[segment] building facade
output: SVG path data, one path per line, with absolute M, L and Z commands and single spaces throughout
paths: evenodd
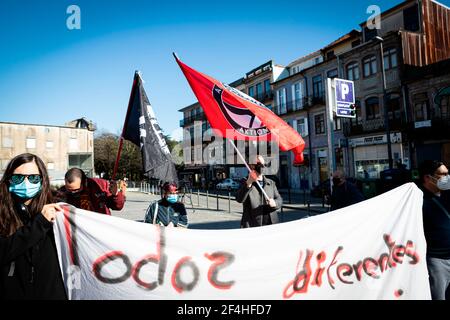
M 50 178 L 53 183 L 63 183 L 64 175 L 69 168 L 78 167 L 82 169 L 90 176 L 94 176 L 94 166 L 93 133 L 95 129 L 91 123 L 84 119 L 78 119 L 64 126 L 59 126 L 28 124 L 0 122 L 0 140 L 1 144 L 0 151 L 1 175 L 3 173 L 10 160 L 17 155 L 24 153 L 31 153 L 40 157 L 47 167 Z
M 360 24 L 360 29 L 352 31 L 319 50 L 292 62 L 285 68 L 270 61 L 248 72 L 232 86 L 262 102 L 301 134 L 305 141 L 305 164 L 294 168 L 292 156 L 289 152 L 280 153 L 278 178 L 282 187 L 299 188 L 314 188 L 330 177 L 330 161 L 328 153 L 328 132 L 332 129 L 334 169 L 341 169 L 349 176 L 364 179 L 379 179 L 383 170 L 404 166 L 408 169 L 415 169 L 425 157 L 450 162 L 450 8 L 432 0 L 407 0 L 381 13 L 379 29 L 365 22 Z M 334 118 L 333 128 L 328 128 L 325 93 L 327 78 L 337 78 L 355 81 L 356 115 L 354 119 Z M 238 176 L 239 166 L 225 164 L 224 177 Z M 185 120 L 192 116 L 191 111 L 194 107 L 183 108 Z M 189 126 L 183 121 L 183 128 Z

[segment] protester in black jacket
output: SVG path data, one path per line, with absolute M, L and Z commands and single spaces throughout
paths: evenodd
M 8 165 L 0 182 L 0 299 L 67 299 L 59 265 L 53 231 L 53 224 L 56 212 L 62 210 L 58 205 L 53 204 L 48 175 L 44 164 L 40 158 L 31 154 L 21 154 L 12 159 Z
M 424 194 L 423 201 L 423 215 L 424 231 L 427 244 L 427 263 L 432 299 L 435 300 L 450 300 L 450 193 L 450 178 L 448 169 L 443 163 L 438 161 L 426 160 L 419 166 L 419 173 L 421 181 L 421 188 Z
M 357 203 L 363 201 L 364 197 L 357 187 L 353 184 L 347 181 L 345 177 L 344 173 L 339 170 L 333 173 L 333 189 L 330 202 L 331 206 L 331 211 L 337 210 Z

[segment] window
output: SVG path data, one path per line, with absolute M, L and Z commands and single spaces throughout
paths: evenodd
M 378 35 L 378 30 L 374 28 L 375 29 L 370 29 L 367 27 L 365 27 L 364 30 L 365 42 L 369 41 Z
M 430 119 L 430 113 L 428 97 L 426 93 L 423 93 L 419 94 L 415 94 L 414 97 L 414 107 L 415 121 L 425 121 Z
M 388 111 L 389 120 L 400 120 L 401 118 L 401 110 L 400 95 L 398 94 L 390 94 L 388 97 L 387 101 Z
M 277 91 L 278 100 L 277 98 L 278 106 L 278 110 L 279 114 L 283 114 L 287 112 L 286 107 L 286 88 L 283 88 Z
M 351 63 L 347 65 L 347 79 L 350 80 L 359 80 L 360 77 L 359 68 L 358 62 L 351 62 Z
M 384 66 L 385 70 L 388 70 L 397 67 L 398 63 L 397 62 L 397 52 L 395 48 L 391 48 L 384 51 Z
M 419 14 L 418 5 L 417 4 L 405 9 L 403 12 L 404 24 L 404 28 L 405 30 L 415 32 L 420 30 L 419 19 Z
M 338 131 L 342 129 L 342 123 L 341 118 L 335 118 L 333 122 L 334 131 Z
M 270 80 L 268 79 L 264 81 L 264 88 L 266 95 L 270 94 L 271 92 Z
M 35 149 L 36 147 L 36 139 L 34 138 L 27 138 L 26 141 L 26 148 L 29 149 Z
M 338 76 L 338 70 L 336 69 L 334 69 L 327 72 L 327 77 L 330 78 L 337 78 Z
M 3 147 L 6 148 L 12 148 L 13 144 L 13 140 L 11 138 L 7 137 L 3 137 L 2 142 Z
M 82 169 L 89 177 L 92 173 L 93 167 L 92 168 L 93 163 L 92 158 L 92 154 L 69 154 L 68 157 L 68 164 L 69 169 L 75 167 Z
M 323 90 L 322 77 L 323 76 L 319 75 L 312 78 L 313 84 L 313 97 L 317 98 L 322 97 L 323 97 Z
M 305 118 L 301 118 L 297 119 L 297 127 L 296 129 L 299 134 L 303 137 L 308 136 L 308 132 L 307 119 Z
M 53 141 L 47 140 L 46 143 L 46 148 L 49 149 L 53 149 L 54 145 Z
M 254 97 L 254 87 L 252 86 L 253 87 L 249 87 L 248 91 L 248 95 L 252 97 Z
M 266 105 L 266 107 L 272 111 L 273 111 L 272 105 L 270 104 Z
M 320 57 L 316 57 L 318 58 L 315 58 L 315 64 L 319 64 L 320 62 Z
M 450 113 L 449 115 L 450 109 L 450 95 L 444 95 L 446 96 L 442 96 L 442 98 L 440 102 L 440 114 L 441 118 L 445 119 L 449 119 Z
M 326 58 L 327 56 L 327 60 L 329 60 L 335 57 L 334 51 L 333 50 L 328 52 L 327 51 Z
M 375 56 L 368 56 L 370 57 L 366 57 L 363 61 L 364 75 L 364 77 L 368 77 L 372 75 L 376 74 L 377 70 L 377 61 Z
M 324 134 L 325 132 L 325 119 L 324 114 L 318 114 L 320 115 L 315 115 L 314 119 L 315 123 L 315 131 L 316 135 L 320 134 Z
M 262 83 L 258 83 L 256 86 L 256 94 L 257 100 L 262 100 L 263 96 L 263 94 Z
M 302 97 L 303 99 L 302 90 L 302 85 L 301 83 L 297 83 L 292 86 L 292 98 L 294 107 L 294 111 L 295 110 L 302 108 Z
M 380 112 L 379 99 L 375 97 L 373 97 L 368 99 L 367 99 L 365 105 L 366 103 L 366 119 L 368 120 L 372 120 L 376 118 L 380 118 L 381 116 Z
M 78 150 L 78 139 L 76 138 L 70 138 L 69 143 L 69 150 Z

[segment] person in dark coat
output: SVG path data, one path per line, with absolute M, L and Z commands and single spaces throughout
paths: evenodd
M 346 180 L 345 176 L 343 172 L 339 170 L 333 173 L 333 188 L 331 197 L 330 202 L 331 206 L 330 210 L 332 211 L 336 210 L 355 204 L 364 200 L 364 197 L 357 187 L 353 184 Z
M 448 169 L 442 162 L 430 160 L 426 160 L 419 166 L 420 187 L 423 192 L 423 217 L 424 231 L 427 244 L 427 264 L 429 275 L 431 294 L 433 300 L 450 300 L 450 200 L 450 178 Z
M 243 204 L 243 213 L 241 221 L 241 228 L 259 227 L 260 226 L 275 224 L 279 222 L 278 215 L 280 209 L 281 209 L 283 201 L 278 191 L 274 181 L 265 177 L 262 172 L 262 171 L 265 166 L 265 161 L 263 157 L 259 155 L 257 157 L 256 164 L 250 166 L 253 170 L 242 184 L 236 195 L 236 201 Z M 257 185 L 258 183 L 264 190 L 269 198 L 269 200 L 266 199 L 261 190 Z
M 44 164 L 40 158 L 34 155 L 26 153 L 17 156 L 10 161 L 0 182 L 0 299 L 14 299 L 67 299 L 57 255 L 53 231 L 53 223 L 55 219 L 56 211 L 61 211 L 60 207 L 52 202 L 52 194 L 50 188 L 49 178 Z

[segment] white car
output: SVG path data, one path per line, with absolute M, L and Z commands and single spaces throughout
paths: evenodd
M 226 190 L 235 189 L 233 190 L 239 189 L 240 185 L 239 183 L 231 179 L 225 179 L 225 180 L 221 182 L 216 185 L 216 188 L 220 190 Z

